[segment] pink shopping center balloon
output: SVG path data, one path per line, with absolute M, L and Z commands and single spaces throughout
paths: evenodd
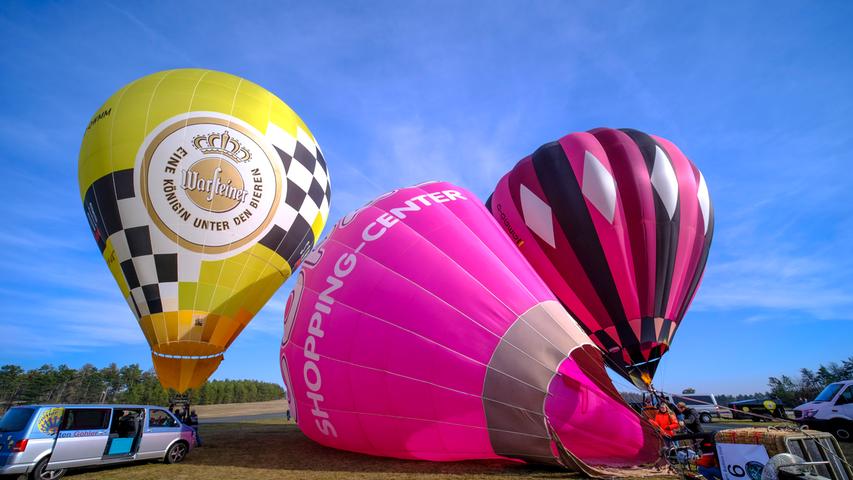
M 551 293 L 481 202 L 468 191 L 448 183 L 432 182 L 388 193 L 341 220 L 323 243 L 306 258 L 286 310 L 281 362 L 291 408 L 303 433 L 326 446 L 374 455 L 437 461 L 502 458 L 570 466 L 573 455 L 590 464 L 618 466 L 645 463 L 656 460 L 660 443 L 654 429 L 623 401 L 606 374 L 601 353 Z

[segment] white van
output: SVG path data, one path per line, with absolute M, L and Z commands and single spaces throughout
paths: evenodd
M 812 401 L 794 408 L 795 420 L 817 430 L 830 432 L 840 441 L 851 441 L 853 433 L 853 379 L 830 384 Z

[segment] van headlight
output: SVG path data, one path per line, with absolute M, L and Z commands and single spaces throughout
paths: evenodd
M 807 409 L 802 412 L 803 418 L 810 418 L 814 417 L 818 410 L 816 409 Z

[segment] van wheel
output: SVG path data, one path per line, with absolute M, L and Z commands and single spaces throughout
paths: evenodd
M 700 422 L 703 423 L 710 423 L 712 420 L 712 418 L 710 414 L 704 413 L 700 415 Z
M 831 427 L 831 431 L 839 441 L 848 442 L 853 441 L 853 438 L 851 438 L 851 427 L 853 427 L 853 422 L 847 422 L 839 421 Z
M 169 448 L 164 458 L 164 463 L 171 464 L 178 463 L 184 460 L 188 452 L 188 448 L 186 443 L 182 442 L 177 442 Z
M 67 471 L 67 469 L 50 470 L 45 470 L 49 461 L 49 456 L 39 461 L 30 473 L 28 477 L 31 480 L 57 480 L 63 477 Z

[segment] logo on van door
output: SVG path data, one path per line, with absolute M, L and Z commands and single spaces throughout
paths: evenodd
M 64 409 L 62 408 L 51 408 L 43 412 L 37 423 L 37 427 L 39 432 L 50 435 L 54 435 L 57 433 L 62 417 Z

